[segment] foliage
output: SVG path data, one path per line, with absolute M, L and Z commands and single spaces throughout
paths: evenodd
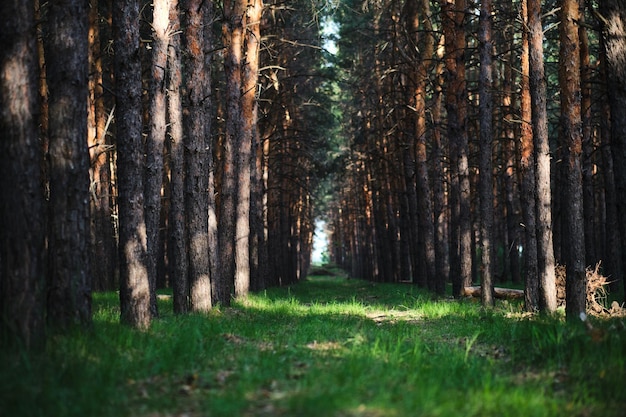
M 582 324 L 566 324 L 561 317 L 530 316 L 521 314 L 521 306 L 502 302 L 494 310 L 484 311 L 476 302 L 435 299 L 411 285 L 374 283 L 348 279 L 326 265 L 332 276 L 314 276 L 296 285 L 252 295 L 228 309 L 214 310 L 206 315 L 174 316 L 169 309 L 168 294 L 161 294 L 161 318 L 145 333 L 120 326 L 117 295 L 113 293 L 95 294 L 93 331 L 50 338 L 45 353 L 3 353 L 4 364 L 0 371 L 0 407 L 6 415 L 106 416 L 231 415 L 365 416 L 440 415 L 495 416 L 621 415 L 626 405 L 626 396 L 621 388 L 625 375 L 626 334 L 623 321 L 594 321 L 594 326 L 605 331 L 602 339 L 592 339 Z

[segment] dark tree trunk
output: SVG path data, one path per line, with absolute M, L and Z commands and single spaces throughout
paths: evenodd
M 626 222 L 622 219 L 626 218 L 626 56 L 624 52 L 626 45 L 626 4 L 620 0 L 602 0 L 601 5 L 601 15 L 605 17 L 603 32 L 603 37 L 606 54 L 608 89 L 611 114 L 611 146 L 615 179 L 617 211 L 618 218 L 622 220 L 619 224 L 622 251 L 621 268 L 622 273 L 626 265 Z M 626 274 L 623 273 L 624 287 L 626 287 Z M 626 290 L 624 296 L 626 301 Z
M 536 168 L 535 172 L 536 196 L 537 255 L 539 280 L 539 308 L 544 311 L 549 312 L 555 311 L 557 306 L 556 291 L 555 263 L 553 246 L 550 160 L 551 159 L 548 136 L 548 119 L 546 102 L 547 98 L 544 68 L 543 38 L 544 34 L 541 21 L 541 0 L 528 0 L 529 55 L 530 73 L 530 89 L 532 109 L 532 125 L 535 147 Z
M 183 63 L 185 96 L 187 100 L 184 116 L 185 180 L 185 215 L 188 258 L 188 272 L 191 310 L 201 312 L 208 312 L 212 306 L 208 228 L 209 200 L 208 196 L 209 162 L 211 151 L 209 144 L 211 128 L 206 109 L 210 107 L 210 73 L 205 66 L 204 50 L 212 48 L 210 40 L 205 38 L 204 25 L 212 21 L 211 3 L 200 0 L 185 0 L 180 2 L 183 19 Z
M 569 320 L 577 320 L 580 313 L 585 312 L 586 308 L 586 279 L 585 265 L 582 181 L 582 138 L 580 88 L 580 55 L 577 23 L 579 18 L 578 0 L 562 0 L 560 26 L 559 83 L 561 91 L 561 125 L 563 141 L 564 161 L 564 228 L 567 244 L 564 248 L 567 272 L 566 285 L 566 315 Z
M 249 218 L 239 217 L 245 215 L 238 212 L 238 195 L 241 185 L 237 184 L 240 162 L 245 158 L 249 158 L 250 149 L 243 149 L 246 156 L 238 155 L 242 132 L 241 93 L 241 75 L 242 63 L 244 10 L 242 0 L 227 0 L 224 4 L 223 35 L 224 47 L 224 65 L 226 81 L 225 101 L 226 107 L 226 126 L 222 167 L 222 181 L 219 212 L 220 226 L 218 230 L 219 236 L 221 269 L 219 299 L 222 304 L 229 305 L 231 293 L 235 284 L 237 266 L 243 267 L 244 257 L 248 259 L 248 248 L 245 242 L 237 246 L 235 240 L 237 233 L 237 224 L 239 220 L 245 223 L 244 228 L 249 228 Z M 242 256 L 236 266 L 236 256 Z M 250 285 L 239 280 L 238 285 Z M 246 246 L 244 254 L 243 244 Z
M 47 29 L 45 37 L 46 71 L 49 93 L 49 185 L 50 189 L 49 210 L 49 279 L 47 287 L 48 305 L 48 322 L 54 327 L 65 328 L 75 324 L 86 325 L 91 324 L 91 271 L 89 253 L 90 224 L 89 219 L 89 152 L 87 146 L 88 53 L 88 2 L 81 0 L 51 0 L 47 15 Z
M 146 247 L 143 188 L 143 162 L 141 96 L 141 72 L 139 26 L 139 1 L 113 2 L 113 36 L 115 48 L 115 73 L 117 116 L 116 120 L 117 136 L 117 172 L 119 196 L 119 232 L 121 321 L 134 327 L 143 328 L 149 327 L 151 319 L 150 308 L 150 289 L 146 261 Z
M 492 154 L 493 132 L 492 124 L 493 112 L 493 103 L 492 86 L 493 82 L 492 55 L 493 51 L 491 14 L 492 6 L 491 0 L 481 0 L 479 37 L 480 65 L 479 93 L 480 99 L 480 156 L 479 171 L 480 175 L 478 187 L 479 188 L 481 231 L 480 235 L 481 261 L 481 298 L 483 306 L 494 306 L 493 288 L 494 256 L 493 240 L 494 232 L 493 181 Z
M 450 179 L 450 207 L 451 212 L 450 231 L 451 253 L 450 271 L 452 278 L 454 296 L 462 295 L 463 288 L 471 285 L 472 275 L 471 226 L 470 199 L 470 193 L 467 138 L 467 100 L 465 76 L 465 63 L 464 59 L 465 41 L 464 25 L 466 8 L 466 0 L 440 0 L 443 15 L 442 24 L 445 41 L 446 57 L 445 55 L 446 72 L 445 77 L 447 85 L 445 105 L 448 113 L 448 129 L 451 178 Z
M 149 117 L 148 132 L 145 151 L 146 156 L 144 186 L 145 213 L 147 244 L 147 262 L 151 296 L 150 305 L 151 313 L 155 318 L 158 314 L 156 292 L 157 274 L 161 244 L 160 226 L 162 189 L 163 185 L 163 155 L 166 132 L 166 78 L 169 14 L 169 0 L 154 0 L 152 14 L 152 34 L 149 88 L 149 102 L 148 107 Z
M 38 114 L 37 51 L 33 0 L 8 0 L 0 3 L 0 64 L 0 341 L 7 344 L 22 344 L 28 348 L 41 347 L 44 343 L 44 298 L 45 250 L 44 201 L 41 186 L 41 156 L 38 138 Z
M 600 122 L 602 169 L 604 185 L 605 205 L 605 221 L 604 225 L 605 233 L 605 257 L 603 261 L 603 274 L 611 279 L 610 287 L 612 291 L 618 291 L 623 277 L 622 258 L 622 246 L 620 240 L 620 223 L 617 209 L 618 205 L 616 191 L 614 163 L 611 145 L 611 125 L 610 121 L 612 110 L 608 99 L 602 101 Z M 600 54 L 601 70 L 603 81 L 602 92 L 604 96 L 608 98 L 609 90 L 609 80 L 607 72 L 606 51 L 604 44 L 604 38 L 600 38 L 601 48 Z
M 188 261 L 187 256 L 184 194 L 184 162 L 183 113 L 181 95 L 182 77 L 181 58 L 180 21 L 178 7 L 178 0 L 171 0 L 170 7 L 170 19 L 173 35 L 169 38 L 168 59 L 168 120 L 170 127 L 170 159 L 171 163 L 170 196 L 171 200 L 169 218 L 168 237 L 170 275 L 173 291 L 173 307 L 175 313 L 185 313 L 189 311 Z

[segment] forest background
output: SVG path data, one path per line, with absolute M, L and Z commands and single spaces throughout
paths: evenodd
M 340 2 L 180 1 L 10 1 L 2 2 L 0 30 L 0 132 L 0 308 L 2 341 L 32 347 L 44 345 L 46 328 L 64 330 L 76 324 L 90 327 L 92 291 L 119 289 L 121 321 L 144 330 L 158 314 L 157 289 L 170 286 L 174 313 L 205 312 L 267 287 L 294 284 L 309 270 L 315 218 L 324 218 L 328 224 L 330 260 L 361 279 L 383 282 L 409 281 L 442 296 L 448 283 L 457 298 L 474 282 L 481 282 L 483 305 L 493 305 L 493 285 L 500 281 L 524 282 L 526 310 L 552 312 L 557 309 L 556 266 L 566 265 L 565 304 L 568 319 L 577 319 L 586 309 L 586 268 L 599 263 L 613 293 L 623 292 L 626 216 L 626 9 L 621 0 L 541 2 L 537 0 L 471 3 L 464 0 Z M 324 22 L 337 24 L 335 56 L 324 49 Z

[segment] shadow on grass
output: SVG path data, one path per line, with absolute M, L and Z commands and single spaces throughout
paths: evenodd
M 517 307 L 501 305 L 497 310 L 487 312 L 474 303 L 435 299 L 411 285 L 378 284 L 338 277 L 314 277 L 288 288 L 272 289 L 235 303 L 232 308 L 219 308 L 206 315 L 174 316 L 169 299 L 160 300 L 161 316 L 147 332 L 138 332 L 119 325 L 116 294 L 98 294 L 94 302 L 94 331 L 54 338 L 43 355 L 4 355 L 17 361 L 0 369 L 0 407 L 5 415 L 114 416 L 387 416 L 428 415 L 499 416 L 621 415 L 626 403 L 623 392 L 625 339 L 623 333 L 613 332 L 599 342 L 592 341 L 581 327 L 567 325 L 555 318 L 523 318 L 515 315 Z

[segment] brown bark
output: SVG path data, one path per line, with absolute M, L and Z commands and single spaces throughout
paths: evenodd
M 536 164 L 535 174 L 536 194 L 537 257 L 539 278 L 539 308 L 544 311 L 549 312 L 555 311 L 557 306 L 556 293 L 555 261 L 553 246 L 551 189 L 550 184 L 551 158 L 549 146 L 548 131 L 547 99 L 543 47 L 543 29 L 541 21 L 541 0 L 528 0 L 529 55 L 530 75 L 530 89 L 532 108 L 532 119 Z
M 208 216 L 209 212 L 208 185 L 211 150 L 209 141 L 211 129 L 207 111 L 210 106 L 210 72 L 205 67 L 205 58 L 204 51 L 211 48 L 211 41 L 205 37 L 204 25 L 212 21 L 211 3 L 200 0 L 185 0 L 180 2 L 183 19 L 183 47 L 184 95 L 187 99 L 183 115 L 185 159 L 185 217 L 188 260 L 188 270 L 191 311 L 206 312 L 212 308 L 211 282 L 209 256 Z
M 525 270 L 525 309 L 530 312 L 539 311 L 539 285 L 538 254 L 536 230 L 536 188 L 535 165 L 531 107 L 531 96 L 529 80 L 530 71 L 529 58 L 529 33 L 524 30 L 522 42 L 521 69 L 521 86 L 520 113 L 522 121 L 521 127 L 520 144 L 521 196 L 525 238 L 525 245 L 523 249 Z M 522 14 L 527 22 L 528 20 L 527 1 L 522 0 Z
M 494 302 L 492 294 L 493 289 L 494 259 L 494 229 L 493 182 L 492 153 L 493 133 L 492 119 L 493 115 L 493 101 L 492 88 L 493 80 L 492 55 L 493 51 L 491 14 L 492 10 L 492 0 L 481 0 L 479 37 L 480 67 L 479 90 L 480 101 L 479 105 L 480 131 L 479 184 L 480 218 L 481 278 L 481 298 L 483 306 L 493 306 Z
M 34 348 L 44 344 L 44 320 L 43 277 L 45 273 L 44 241 L 45 237 L 44 216 L 44 201 L 41 186 L 41 156 L 37 130 L 38 114 L 37 51 L 33 0 L 12 0 L 0 2 L 0 13 L 4 17 L 0 22 L 0 225 L 0 342 Z
M 237 245 L 236 239 L 237 234 L 237 222 L 245 222 L 244 229 L 249 227 L 249 218 L 238 212 L 238 172 L 239 162 L 246 157 L 238 156 L 242 130 L 241 95 L 241 78 L 243 43 L 243 18 L 245 13 L 243 0 L 229 0 L 224 2 L 224 17 L 222 27 L 222 31 L 224 46 L 224 65 L 226 81 L 225 94 L 226 116 L 226 126 L 224 142 L 219 215 L 220 221 L 219 236 L 221 269 L 219 299 L 224 305 L 229 305 L 231 292 L 235 283 L 237 262 L 235 258 L 239 256 L 239 267 L 243 268 L 244 263 L 248 261 L 248 247 L 244 241 Z M 244 286 L 244 276 L 239 276 L 240 280 L 238 284 Z M 244 153 L 249 157 L 250 149 L 244 149 Z
M 49 184 L 50 190 L 49 207 L 49 277 L 47 293 L 48 299 L 48 322 L 54 327 L 65 328 L 75 324 L 86 326 L 91 323 L 91 268 L 89 254 L 89 202 L 87 198 L 89 191 L 89 154 L 87 146 L 88 51 L 88 17 L 87 2 L 79 0 L 56 0 L 50 2 L 47 15 L 47 29 L 45 37 L 46 71 L 49 93 Z
M 581 155 L 582 157 L 582 138 L 580 88 L 580 55 L 577 23 L 579 19 L 578 0 L 562 0 L 560 25 L 559 84 L 561 91 L 561 127 L 563 136 L 565 197 L 564 204 L 564 228 L 567 244 L 565 248 L 567 273 L 566 286 L 566 315 L 569 320 L 577 320 L 580 312 L 585 312 L 586 289 L 583 208 Z
M 493 287 L 493 297 L 500 299 L 519 299 L 524 298 L 525 294 L 523 290 L 512 289 L 508 288 L 497 287 Z M 463 293 L 464 296 L 473 297 L 482 297 L 482 287 L 476 286 L 470 286 L 464 288 Z
M 146 248 L 145 221 L 143 209 L 143 163 L 141 96 L 141 73 L 139 27 L 139 2 L 135 1 L 115 2 L 113 6 L 113 37 L 115 44 L 115 59 L 116 103 L 118 114 L 116 119 L 117 137 L 117 171 L 119 199 L 119 233 L 121 322 L 142 329 L 149 327 L 151 319 L 150 308 L 150 289 L 146 261 Z

